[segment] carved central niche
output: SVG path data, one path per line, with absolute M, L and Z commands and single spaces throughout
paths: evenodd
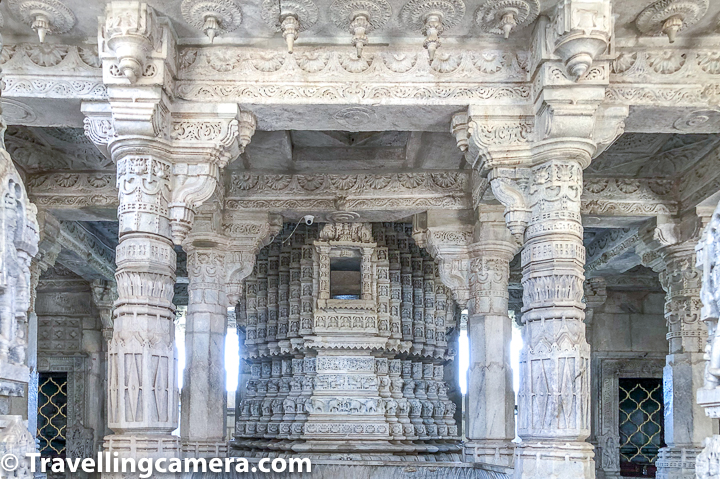
M 248 454 L 248 450 L 312 454 L 340 459 L 348 454 L 359 457 L 390 457 L 394 454 L 413 455 L 418 459 L 458 460 L 458 430 L 453 418 L 456 406 L 448 398 L 443 363 L 454 358 L 448 355 L 445 333 L 455 325 L 455 305 L 448 290 L 439 280 L 436 261 L 411 239 L 412 227 L 402 224 L 341 223 L 299 228 L 289 239 L 290 229 L 259 253 L 254 273 L 247 278 L 238 310 L 238 323 L 246 332 L 244 357 L 250 364 L 251 376 L 237 410 L 234 447 Z

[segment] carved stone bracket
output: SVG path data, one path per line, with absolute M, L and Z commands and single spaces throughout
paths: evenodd
M 469 247 L 473 240 L 472 225 L 439 226 L 431 227 L 427 226 L 428 213 L 414 215 L 413 226 L 413 238 L 418 245 L 425 248 L 435 259 L 438 264 L 438 272 L 442 283 L 450 289 L 456 302 L 461 308 L 465 308 L 470 297 L 469 275 L 470 265 L 470 258 Z
M 102 280 L 95 280 L 91 282 L 91 290 L 95 306 L 98 311 L 102 325 L 102 331 L 104 339 L 108 341 L 112 339 L 113 322 L 112 311 L 114 303 L 117 298 L 117 287 L 114 281 Z
M 166 25 L 166 21 L 158 19 L 153 8 L 143 2 L 121 1 L 114 1 L 107 4 L 104 23 L 101 28 L 100 41 L 100 56 L 103 61 L 103 75 L 105 84 L 162 84 L 167 74 L 166 68 L 171 67 L 172 62 L 164 62 L 173 58 L 174 42 L 170 40 L 173 34 L 171 29 Z
M 528 197 L 528 186 L 531 178 L 531 174 L 529 170 L 524 168 L 497 168 L 491 172 L 489 176 L 491 188 L 496 199 L 505 206 L 505 217 L 508 228 L 518 244 L 521 245 L 524 243 L 524 233 L 530 219 L 531 212 Z
M 547 29 L 548 40 L 553 49 L 553 53 L 563 60 L 568 76 L 575 81 L 587 74 L 594 62 L 608 47 L 613 31 L 613 25 L 610 0 L 562 0 L 558 4 L 550 24 Z

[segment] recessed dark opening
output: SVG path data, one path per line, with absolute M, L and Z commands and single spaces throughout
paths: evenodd
M 362 258 L 358 255 L 354 256 L 331 257 L 330 262 L 330 290 L 331 298 L 336 299 L 360 299 L 361 295 L 361 264 Z

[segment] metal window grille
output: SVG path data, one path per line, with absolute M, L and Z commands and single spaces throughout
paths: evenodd
M 68 380 L 67 373 L 40 373 L 38 401 L 38 417 L 37 421 L 39 446 L 40 452 L 43 457 L 65 457 L 66 450 L 67 414 L 67 388 Z
M 655 463 L 659 450 L 663 445 L 663 393 L 662 380 L 654 378 L 619 379 L 619 421 L 620 443 L 620 462 L 622 475 L 626 477 L 655 477 Z

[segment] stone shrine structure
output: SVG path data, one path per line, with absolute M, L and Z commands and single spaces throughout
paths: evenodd
M 128 457 L 311 457 L 314 477 L 364 477 L 616 479 L 621 477 L 710 478 L 720 477 L 720 332 L 720 209 L 720 3 L 708 0 L 256 0 L 126 1 L 8 0 L 0 4 L 2 87 L 0 149 L 0 454 L 38 450 L 45 457 L 85 458 L 102 450 Z M 240 369 L 233 424 L 228 424 L 224 345 L 230 327 L 238 332 Z M 469 362 L 465 396 L 460 390 L 460 360 Z

